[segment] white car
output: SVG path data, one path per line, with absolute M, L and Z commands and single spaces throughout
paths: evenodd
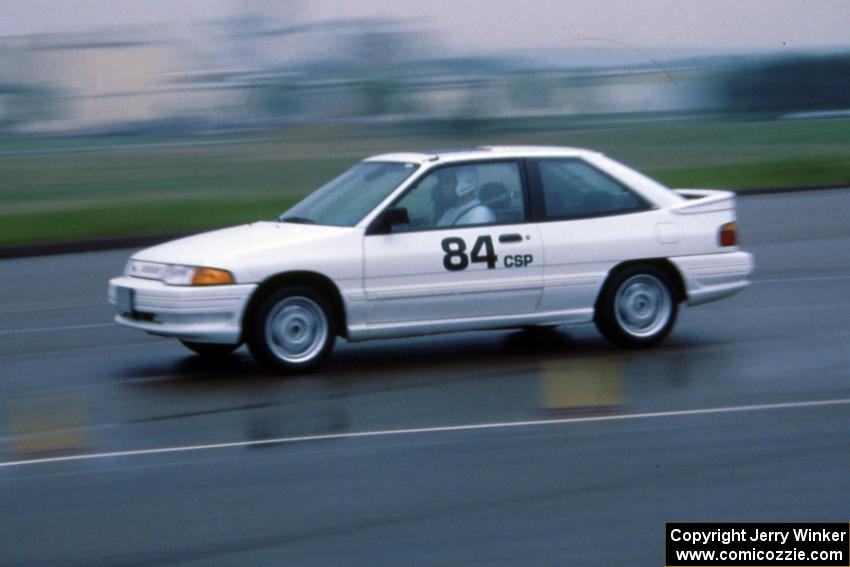
M 199 234 L 142 250 L 131 257 L 122 276 L 109 281 L 109 300 L 118 311 L 115 322 L 157 335 L 175 337 L 191 350 L 208 356 L 230 352 L 245 342 L 256 359 L 271 370 L 287 372 L 311 369 L 329 354 L 337 336 L 356 341 L 471 330 L 595 323 L 607 340 L 624 347 L 647 346 L 664 338 L 674 326 L 679 304 L 695 305 L 728 296 L 747 286 L 753 269 L 752 255 L 738 249 L 734 193 L 714 190 L 672 190 L 595 151 L 554 147 L 481 147 L 451 150 L 385 154 L 366 159 L 326 184 L 276 219 Z

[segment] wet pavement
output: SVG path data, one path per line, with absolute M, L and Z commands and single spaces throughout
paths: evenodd
M 175 343 L 114 326 L 104 293 L 107 279 L 121 270 L 130 251 L 0 261 L 3 290 L 0 306 L 0 461 L 308 436 L 558 419 L 577 420 L 525 428 L 452 430 L 369 438 L 339 437 L 300 443 L 128 456 L 0 468 L 0 564 L 98 565 L 246 563 L 250 564 L 427 563 L 661 564 L 663 522 L 702 520 L 847 520 L 850 454 L 850 354 L 850 232 L 846 220 L 850 190 L 741 198 L 738 210 L 744 248 L 755 254 L 758 268 L 753 285 L 742 294 L 720 302 L 682 310 L 676 330 L 661 346 L 645 351 L 622 351 L 607 345 L 590 325 L 544 332 L 510 331 L 460 334 L 350 345 L 340 342 L 322 373 L 284 379 L 268 375 L 241 349 L 230 359 L 210 364 Z M 673 412 L 789 403 L 789 407 L 717 414 Z M 832 406 L 793 405 L 813 401 L 839 401 Z M 622 420 L 582 421 L 599 416 L 626 416 Z

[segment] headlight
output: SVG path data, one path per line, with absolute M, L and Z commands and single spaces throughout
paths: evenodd
M 133 277 L 157 280 L 161 280 L 163 273 L 167 266 L 163 264 L 130 259 L 126 264 L 124 272 L 124 277 Z
M 162 276 L 162 281 L 167 284 L 172 285 L 190 285 L 195 286 L 218 285 L 233 284 L 234 280 L 232 274 L 225 270 L 203 267 L 193 267 L 177 265 L 168 265 L 165 269 Z
M 161 280 L 165 283 L 171 285 L 191 285 L 195 270 L 194 268 L 186 266 L 176 265 L 167 265 L 162 273 Z
M 125 267 L 124 276 L 159 280 L 169 285 L 192 286 L 224 285 L 236 283 L 232 275 L 229 271 L 213 268 L 163 264 L 134 260 L 130 260 Z

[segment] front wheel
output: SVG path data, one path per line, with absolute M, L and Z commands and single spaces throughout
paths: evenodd
M 595 320 L 598 329 L 609 341 L 621 347 L 630 348 L 649 346 L 662 340 L 670 333 L 675 323 L 678 307 L 674 294 L 672 281 L 665 271 L 655 266 L 646 265 L 629 267 L 614 275 L 604 287 L 597 302 Z
M 247 341 L 250 351 L 257 361 L 270 370 L 281 373 L 304 372 L 317 366 L 332 350 L 336 334 L 335 322 L 330 304 L 324 296 L 310 288 L 302 286 L 288 286 L 274 292 L 263 300 L 249 321 L 247 331 Z

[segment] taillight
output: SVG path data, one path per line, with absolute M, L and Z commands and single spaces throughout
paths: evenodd
M 737 245 L 737 226 L 736 222 L 730 222 L 720 226 L 719 237 L 719 242 L 721 246 L 733 246 Z

